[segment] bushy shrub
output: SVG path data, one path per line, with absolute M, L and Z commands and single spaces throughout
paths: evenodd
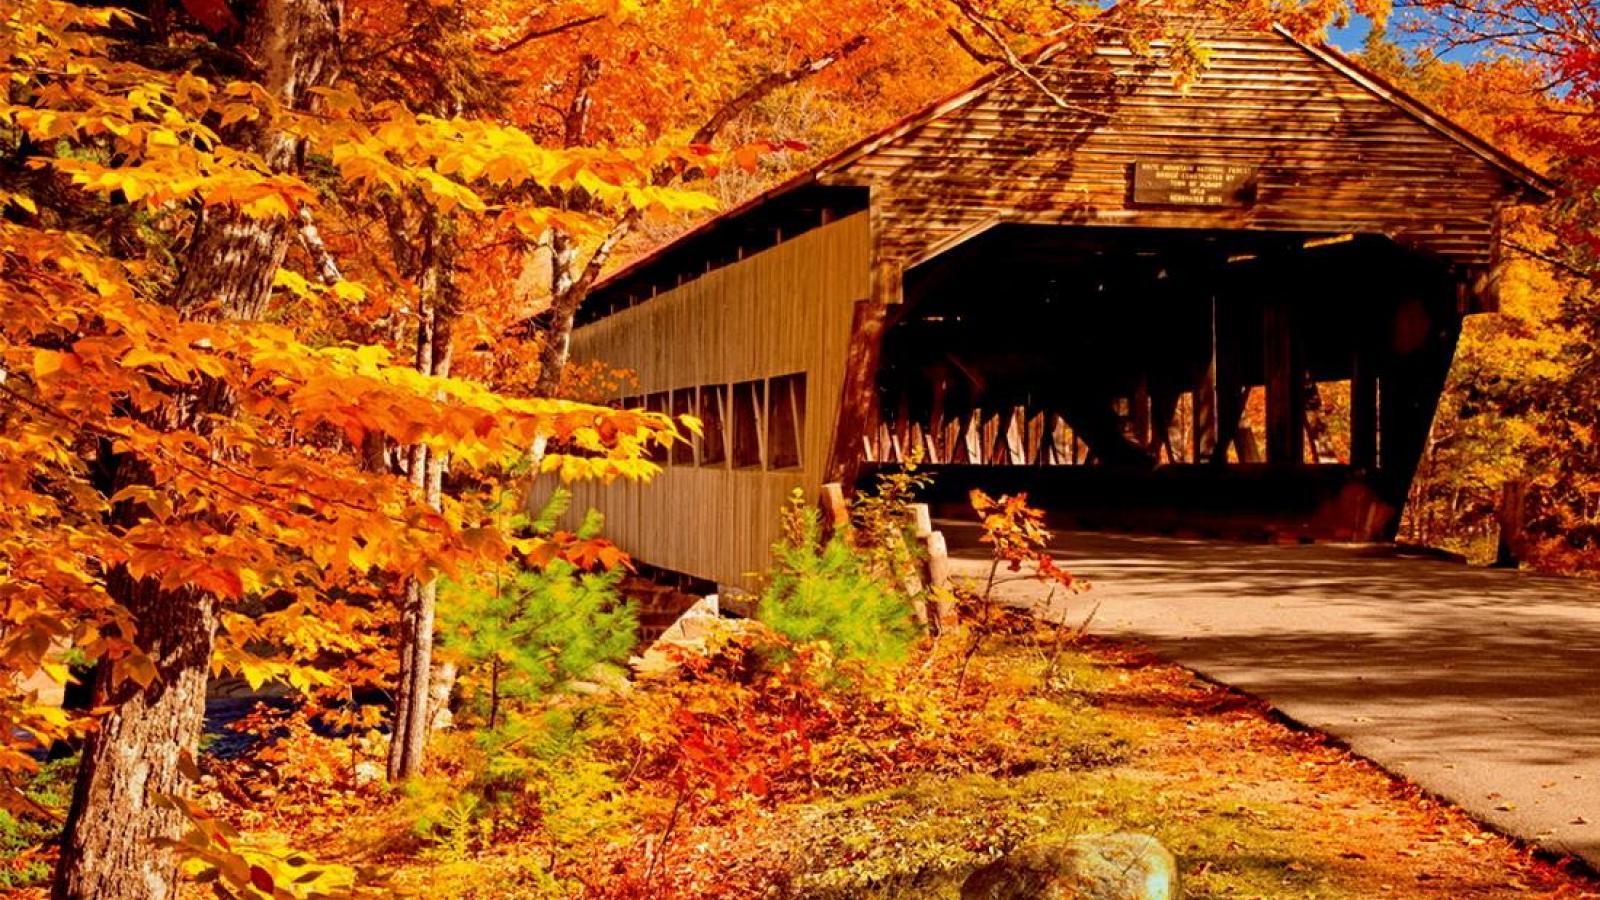
M 912 458 L 899 468 L 880 473 L 873 489 L 861 492 L 851 505 L 850 520 L 854 532 L 850 540 L 870 561 L 873 570 L 899 588 L 910 585 L 919 577 L 921 564 L 925 558 L 925 551 L 916 534 L 916 518 L 912 510 L 916 496 L 931 483 L 932 477 L 919 471 L 920 453 L 913 451 Z
M 28 778 L 20 793 L 35 807 L 30 811 L 24 804 L 15 810 L 0 809 L 0 888 L 7 891 L 42 885 L 49 881 L 52 867 L 49 858 L 38 852 L 41 846 L 56 837 L 61 825 L 49 817 L 64 813 L 70 797 L 78 757 L 50 762 Z
M 877 665 L 904 661 L 918 636 L 909 600 L 879 566 L 852 541 L 852 530 L 844 527 L 824 541 L 818 514 L 797 492 L 784 512 L 783 538 L 774 546 L 774 566 L 758 607 L 758 617 L 780 634 L 797 643 L 826 641 L 839 657 Z

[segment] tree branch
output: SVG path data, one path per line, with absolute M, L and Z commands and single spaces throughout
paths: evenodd
M 533 41 L 553 36 L 598 22 L 606 18 L 602 13 L 572 19 L 557 25 L 531 29 L 520 37 L 500 47 L 484 48 L 485 52 L 496 54 L 503 54 L 511 52 Z
M 719 109 L 695 132 L 690 142 L 701 144 L 711 143 L 724 127 L 754 105 L 779 89 L 819 73 L 863 47 L 868 40 L 865 34 L 857 34 L 832 50 L 815 57 L 808 57 L 790 69 L 772 72 L 748 86 L 744 91 L 729 100 Z
M 1001 64 L 1006 62 L 1003 57 L 985 52 L 977 48 L 966 35 L 954 26 L 948 26 L 946 29 L 947 33 L 961 50 L 968 54 L 974 60 L 985 65 Z
M 1026 80 L 1059 108 L 1098 118 L 1105 113 L 1071 103 L 1051 88 L 1020 58 L 994 26 L 967 0 L 950 0 L 971 24 L 981 32 L 1001 52 L 1001 59 L 1008 68 Z
M 512 327 L 512 333 L 538 327 L 545 333 L 546 346 L 541 350 L 541 370 L 535 393 L 552 396 L 561 370 L 567 362 L 567 351 L 576 311 L 598 280 L 617 247 L 643 217 L 638 209 L 630 209 L 616 222 L 574 276 L 575 249 L 560 233 L 551 237 L 552 286 L 550 309 Z M 767 74 L 724 103 L 692 136 L 691 143 L 710 144 L 728 124 L 777 90 L 820 73 L 868 44 L 866 35 L 855 35 L 827 52 L 807 58 L 792 67 Z M 581 143 L 588 110 L 588 88 L 600 69 L 597 62 L 580 70 L 577 91 L 564 123 L 569 146 Z M 662 166 L 651 179 L 658 188 L 692 175 L 694 171 Z
M 1578 278 L 1589 280 L 1600 279 L 1600 271 L 1592 270 L 1587 271 L 1573 264 L 1547 253 L 1512 240 L 1502 238 L 1501 244 L 1505 247 L 1528 257 L 1556 268 L 1565 273 Z
M 791 68 L 770 73 L 754 82 L 728 101 L 701 125 L 691 139 L 691 143 L 708 144 L 715 140 L 724 128 L 753 106 L 779 89 L 820 73 L 865 46 L 869 40 L 865 35 L 855 35 L 828 52 L 805 59 Z M 568 289 L 567 294 L 581 301 L 596 282 L 618 244 L 630 233 L 641 217 L 638 210 L 630 210 L 612 229 L 586 262 L 581 273 Z M 666 168 L 657 173 L 654 180 L 657 186 L 664 186 L 683 174 Z

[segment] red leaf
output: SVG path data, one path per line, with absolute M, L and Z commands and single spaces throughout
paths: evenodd
M 276 886 L 272 875 L 258 865 L 251 865 L 250 870 L 250 879 L 253 886 L 264 893 L 271 894 L 275 892 Z

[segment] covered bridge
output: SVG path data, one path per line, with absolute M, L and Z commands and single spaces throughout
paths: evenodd
M 670 454 L 663 475 L 651 485 L 580 486 L 577 500 L 606 512 L 610 535 L 644 563 L 709 581 L 742 585 L 765 566 L 785 499 L 796 489 L 813 498 L 826 481 L 854 482 L 917 453 L 936 476 L 933 500 L 955 511 L 970 487 L 1026 491 L 1059 518 L 1082 526 L 1343 540 L 1392 540 L 1466 314 L 1494 309 L 1502 211 L 1548 195 L 1541 177 L 1328 47 L 1302 43 L 1284 31 L 1207 34 L 1213 57 L 1199 80 L 1181 89 L 1159 60 L 1108 44 L 1087 58 L 1047 46 L 1030 63 L 1063 105 L 1011 70 L 996 73 L 702 226 L 607 279 L 581 310 L 572 358 L 634 370 L 639 389 L 617 402 L 701 418 L 705 437 Z

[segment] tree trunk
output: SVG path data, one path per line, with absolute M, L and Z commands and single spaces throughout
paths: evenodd
M 120 567 L 107 575 L 107 592 L 130 611 L 138 628 L 134 641 L 155 665 L 157 678 L 144 688 L 130 680 L 113 685 L 115 666 L 101 665 L 96 684 L 97 704 L 109 709 L 87 740 L 64 830 L 52 896 L 59 900 L 167 900 L 177 895 L 179 875 L 174 857 L 154 840 L 181 838 L 185 824 L 180 814 L 157 804 L 161 796 L 187 794 L 188 786 L 179 766 L 183 754 L 195 746 L 203 719 L 206 682 L 217 620 L 216 598 L 190 589 L 162 590 L 155 579 L 135 581 Z M 292 231 L 285 223 L 262 223 L 229 208 L 208 211 L 201 219 L 171 303 L 194 318 L 252 319 L 261 316 Z M 337 0 L 264 0 L 244 28 L 241 55 L 260 64 L 259 81 L 281 102 L 295 108 L 309 99 L 308 89 L 331 81 L 342 13 Z M 293 141 L 269 127 L 251 123 L 235 133 L 229 143 L 256 151 L 276 170 L 285 171 L 294 164 Z M 220 385 L 158 413 L 164 427 L 194 428 L 205 416 L 229 414 L 231 401 Z M 150 482 L 150 474 L 134 461 L 122 461 L 115 487 Z M 113 515 L 137 517 L 144 513 L 124 504 Z
M 435 715 L 433 657 L 437 578 L 409 582 L 402 614 L 402 640 L 393 730 L 388 758 L 389 780 L 398 782 L 418 774 L 424 761 L 427 741 Z M 425 259 L 421 288 L 426 304 L 418 330 L 416 369 L 424 373 L 446 378 L 451 371 L 453 326 L 459 312 L 454 283 L 453 235 L 441 232 L 438 221 L 430 217 L 424 229 Z M 442 482 L 449 458 L 419 445 L 413 448 L 410 472 L 413 483 L 422 493 L 426 503 L 436 510 L 442 508 Z
M 230 206 L 205 210 L 175 291 L 174 302 L 180 309 L 195 310 L 198 316 L 256 320 L 264 311 L 275 275 L 286 254 L 291 237 L 302 227 L 299 219 L 257 220 Z M 265 0 L 247 25 L 240 51 L 244 57 L 258 63 L 260 84 L 281 103 L 292 108 L 304 107 L 312 100 L 310 89 L 329 85 L 336 75 L 339 24 L 343 20 L 342 0 Z M 228 143 L 257 151 L 274 172 L 290 171 L 296 163 L 297 140 L 275 128 L 265 119 L 240 124 Z M 210 303 L 218 304 L 213 314 L 200 309 Z
M 100 665 L 96 688 L 97 704 L 112 707 L 86 739 L 73 800 L 65 826 L 53 897 L 105 900 L 175 897 L 179 873 L 170 854 L 154 845 L 156 839 L 181 837 L 186 822 L 178 811 L 157 805 L 160 796 L 186 794 L 189 786 L 178 765 L 182 754 L 195 748 L 204 714 L 204 695 L 216 619 L 214 598 L 196 591 L 161 591 L 153 578 L 135 582 L 119 570 L 108 580 L 112 595 L 127 606 L 140 625 L 140 645 L 156 665 L 157 678 L 146 688 L 129 679 L 114 688 L 110 683 L 114 665 Z
M 425 758 L 428 724 L 427 712 L 432 668 L 437 580 L 430 579 L 424 582 L 412 581 L 407 587 L 402 634 L 405 646 L 402 656 L 394 724 L 388 760 L 390 782 L 402 781 L 419 773 Z
M 1496 515 L 1498 530 L 1496 557 L 1493 567 L 1514 569 L 1520 566 L 1524 544 L 1528 483 L 1521 479 L 1509 479 L 1504 483 Z

